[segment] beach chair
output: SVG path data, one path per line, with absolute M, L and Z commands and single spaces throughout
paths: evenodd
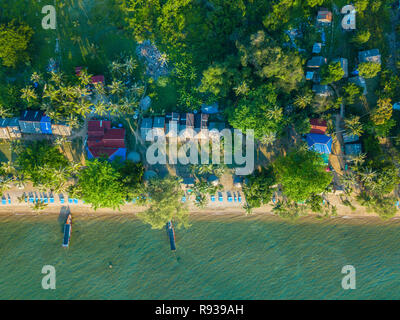
M 69 204 L 73 204 L 73 199 L 69 197 L 68 198 L 68 202 Z
M 28 198 L 26 194 L 24 192 L 24 199 L 26 203 L 28 202 Z
M 241 200 L 241 196 L 239 192 L 237 192 L 238 196 L 238 202 L 241 203 L 242 199 Z
M 232 197 L 230 193 L 228 191 L 227 194 L 227 198 L 228 202 L 232 202 Z
M 37 195 L 35 195 L 35 201 L 36 203 L 39 202 L 39 197 L 38 199 Z
M 3 196 L 2 199 L 2 204 L 5 205 L 7 204 L 6 198 Z
M 186 201 L 186 196 L 182 196 L 181 201 L 183 203 L 187 202 Z
M 43 195 L 44 201 L 45 202 L 43 203 L 48 204 L 48 201 L 47 194 L 45 194 Z
M 51 195 L 50 193 L 49 198 L 50 203 L 54 203 L 54 197 L 52 193 Z
M 59 194 L 59 199 L 61 204 L 64 204 L 65 200 L 63 194 Z
M 29 199 L 29 201 L 30 203 L 34 203 L 34 199 L 32 194 L 30 194 Z
M 9 195 L 7 195 L 8 197 L 8 203 L 11 204 L 11 199 Z
M 215 202 L 215 195 L 211 195 L 211 201 L 214 202 Z
M 218 193 L 218 198 L 219 202 L 223 202 L 223 197 L 221 192 Z
M 78 199 L 74 198 L 73 201 L 75 204 L 78 204 Z
M 235 202 L 237 202 L 237 197 L 235 192 L 233 192 L 234 203 Z

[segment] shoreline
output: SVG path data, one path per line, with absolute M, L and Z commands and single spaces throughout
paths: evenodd
M 244 209 L 240 207 L 233 207 L 209 208 L 199 209 L 194 206 L 189 206 L 189 219 L 193 221 L 213 221 L 230 222 L 247 220 L 248 221 L 263 221 L 284 222 L 297 224 L 306 223 L 324 223 L 328 221 L 333 223 L 348 224 L 375 224 L 379 225 L 384 224 L 400 225 L 400 216 L 397 214 L 392 218 L 384 220 L 374 213 L 360 212 L 355 211 L 353 212 L 339 213 L 335 216 L 324 217 L 317 213 L 313 213 L 293 219 L 285 219 L 271 212 L 272 206 L 266 206 L 255 209 L 252 214 L 246 214 Z M 0 219 L 35 218 L 42 218 L 57 219 L 69 212 L 76 218 L 81 220 L 92 219 L 119 219 L 130 218 L 139 220 L 136 216 L 137 213 L 144 211 L 147 207 L 141 207 L 130 204 L 121 206 L 121 211 L 103 208 L 95 211 L 88 205 L 79 204 L 67 205 L 63 205 L 53 204 L 39 213 L 34 212 L 28 204 L 23 203 L 15 205 L 3 205 L 0 209 Z

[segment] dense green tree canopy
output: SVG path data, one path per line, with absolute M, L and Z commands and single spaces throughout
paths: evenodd
M 320 82 L 323 84 L 330 84 L 330 83 L 338 81 L 342 79 L 345 73 L 341 66 L 340 62 L 334 62 L 336 63 L 331 63 L 322 67 L 322 75 L 323 81 Z
M 124 204 L 127 196 L 127 191 L 121 179 L 120 173 L 108 161 L 96 159 L 92 161 L 87 161 L 85 168 L 81 170 L 77 176 L 77 183 L 70 190 L 72 196 L 78 197 L 91 205 L 93 209 L 106 208 L 119 209 L 120 206 Z
M 298 150 L 290 153 L 277 159 L 274 165 L 275 174 L 277 178 L 277 182 L 281 184 L 284 193 L 291 201 L 304 201 L 314 194 L 318 194 L 324 192 L 332 181 L 332 173 L 326 172 L 322 157 L 318 154 L 312 151 L 308 151 Z
M 167 222 L 172 220 L 180 225 L 187 226 L 188 224 L 188 209 L 181 201 L 182 197 L 184 194 L 179 181 L 176 177 L 169 176 L 164 179 L 155 178 L 148 181 L 146 188 L 146 192 L 149 198 L 149 208 L 143 212 L 139 213 L 138 216 L 143 222 L 150 224 L 152 228 L 159 229 L 164 228 Z
M 366 79 L 375 77 L 381 70 L 381 66 L 379 63 L 373 62 L 364 62 L 359 64 L 359 74 Z
M 28 26 L 23 24 L 17 25 L 13 22 L 6 24 L 0 25 L 0 58 L 4 66 L 9 67 L 16 67 L 19 62 L 23 63 L 29 60 L 29 56 L 27 51 L 31 38 L 33 34 L 33 30 Z

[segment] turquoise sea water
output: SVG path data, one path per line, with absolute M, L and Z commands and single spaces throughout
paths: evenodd
M 177 245 L 178 249 L 175 255 L 170 250 L 165 230 L 152 230 L 135 219 L 120 216 L 108 218 L 74 218 L 70 249 L 62 249 L 62 223 L 55 217 L 36 217 L 17 216 L 0 218 L 0 299 L 264 299 L 400 299 L 400 224 L 397 220 L 390 223 L 337 223 L 345 219 L 328 220 L 320 222 L 300 221 L 293 223 L 277 220 L 242 219 L 222 217 L 212 221 L 192 221 L 192 228 L 176 230 Z M 356 268 L 357 290 L 343 290 L 341 286 L 341 268 L 348 263 Z M 44 290 L 41 286 L 42 275 L 41 270 L 44 265 L 53 265 L 56 269 L 56 290 Z M 107 267 L 111 261 L 114 268 Z

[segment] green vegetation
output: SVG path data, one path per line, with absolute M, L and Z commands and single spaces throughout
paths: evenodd
M 146 193 L 149 200 L 149 208 L 143 212 L 138 214 L 138 217 L 144 222 L 151 225 L 152 228 L 159 229 L 164 228 L 167 222 L 172 220 L 178 223 L 178 226 L 188 226 L 188 208 L 180 201 L 184 193 L 181 187 L 180 182 L 176 177 L 169 176 L 164 179 L 158 179 L 158 178 L 149 180 L 146 189 Z
M 359 74 L 366 79 L 373 78 L 381 71 L 381 66 L 379 63 L 373 62 L 364 62 L 359 65 Z
M 332 175 L 328 172 L 326 172 L 322 157 L 315 153 L 310 151 L 304 151 L 300 150 L 289 153 L 286 157 L 279 158 L 274 164 L 274 169 L 277 181 L 277 182 L 281 184 L 284 193 L 290 200 L 298 202 L 306 200 L 312 196 L 326 191 L 332 180 Z
M 23 24 L 17 25 L 13 22 L 8 23 L 0 25 L 0 59 L 3 65 L 7 67 L 16 67 L 17 63 L 25 63 L 29 61 L 29 55 L 27 51 L 33 32 L 32 28 L 28 26 Z

